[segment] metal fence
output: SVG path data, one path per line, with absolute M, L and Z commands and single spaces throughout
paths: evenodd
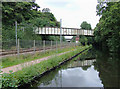
M 16 45 L 16 41 L 15 40 L 7 41 L 3 41 L 2 44 L 2 55 L 1 53 L 2 56 L 12 54 L 18 54 L 18 55 L 22 53 L 26 53 L 30 52 L 34 53 L 38 51 L 54 50 L 58 50 L 57 49 L 71 46 L 75 46 L 78 45 L 74 42 L 61 42 L 60 44 L 60 41 L 47 41 L 43 40 L 45 41 L 35 40 L 21 40 L 19 38 Z

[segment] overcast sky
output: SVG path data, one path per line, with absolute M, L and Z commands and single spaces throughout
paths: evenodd
M 91 24 L 93 30 L 94 26 L 95 27 L 99 20 L 99 16 L 96 16 L 96 10 L 97 0 L 36 0 L 36 3 L 41 7 L 41 11 L 44 8 L 50 8 L 51 11 L 55 16 L 58 21 L 61 19 L 62 19 L 62 27 L 69 27 L 76 28 L 80 28 L 80 24 L 84 21 L 86 21 Z

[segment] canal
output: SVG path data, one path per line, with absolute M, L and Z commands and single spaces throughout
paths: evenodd
M 51 72 L 36 80 L 36 82 L 32 83 L 31 86 L 34 87 L 120 87 L 120 80 L 119 65 L 120 61 L 119 60 L 120 56 L 117 54 L 110 53 L 103 51 L 97 51 L 93 49 L 92 49 L 87 52 L 82 54 L 77 60 L 72 60 L 66 63 L 59 68 L 55 69 L 57 70 L 51 71 Z

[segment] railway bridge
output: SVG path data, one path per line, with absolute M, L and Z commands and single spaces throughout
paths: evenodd
M 38 28 L 35 30 L 35 34 L 44 35 L 56 35 L 69 36 L 83 35 L 88 36 L 94 36 L 93 33 L 95 32 L 92 30 L 88 30 L 76 28 L 69 28 L 61 27 L 63 28 L 53 27 L 44 27 L 42 28 Z

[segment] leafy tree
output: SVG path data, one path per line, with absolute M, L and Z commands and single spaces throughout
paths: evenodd
M 72 42 L 75 42 L 76 40 L 76 36 L 73 36 L 72 38 Z
M 88 40 L 87 37 L 83 36 L 80 36 L 80 41 L 82 45 L 87 45 Z
M 120 40 L 119 42 L 120 36 L 120 29 L 119 31 L 120 25 L 120 13 L 119 15 L 120 9 L 120 2 L 108 2 L 104 3 L 106 5 L 101 6 L 98 10 L 97 8 L 98 13 L 96 14 L 100 15 L 101 15 L 101 16 L 100 20 L 95 29 L 94 36 L 95 34 L 95 39 L 96 43 L 100 45 L 100 46 L 104 48 L 108 48 L 110 50 L 108 51 L 116 52 L 120 51 L 119 48 L 120 50 Z
M 79 40 L 83 46 L 84 45 L 91 44 L 92 42 L 93 37 L 92 39 L 92 37 L 80 36 L 79 35 L 80 39 L 81 40 Z M 82 29 L 91 30 L 91 24 L 89 24 L 85 21 L 83 21 L 80 26 L 81 28 Z
M 3 14 L 2 19 L 3 24 L 2 27 L 2 36 L 3 40 L 14 40 L 15 38 L 15 21 L 19 22 L 18 23 L 18 37 L 20 39 L 34 40 L 32 39 L 40 40 L 44 40 L 44 37 L 36 35 L 34 33 L 35 28 L 32 27 L 43 27 L 47 26 L 56 27 L 60 27 L 60 24 L 56 19 L 52 13 L 47 9 L 44 10 L 48 10 L 47 11 L 43 13 L 44 12 L 38 11 L 38 7 L 39 8 L 41 7 L 36 4 L 37 3 L 31 2 L 3 2 L 2 5 L 2 16 Z M 49 39 L 47 40 L 50 40 L 55 37 L 49 38 L 51 37 L 45 37 Z M 24 26 L 24 32 L 23 30 L 19 30 L 19 29 L 23 28 Z
M 32 2 L 3 2 L 2 5 L 2 19 L 3 25 L 9 25 L 14 26 L 14 22 L 17 21 L 18 23 L 22 23 L 20 22 L 24 21 L 28 20 L 32 18 L 32 10 L 33 12 L 36 8 L 38 8 L 40 7 L 36 4 Z M 33 9 L 34 7 L 35 9 Z
M 89 24 L 85 21 L 83 21 L 81 25 L 80 24 L 81 29 L 91 30 L 91 25 Z
M 45 12 L 50 12 L 50 9 L 48 8 L 43 8 L 42 12 L 44 13 Z

